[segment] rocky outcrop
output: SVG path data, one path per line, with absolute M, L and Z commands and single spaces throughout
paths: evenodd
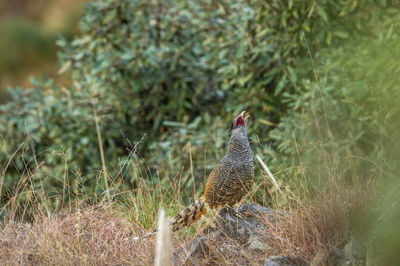
M 344 241 L 340 244 L 332 248 L 330 254 L 324 261 L 329 265 L 341 266 L 350 265 L 366 265 L 366 248 L 354 239 L 352 238 L 348 241 Z
M 212 227 L 207 228 L 201 235 L 193 240 L 187 245 L 182 247 L 175 255 L 178 264 L 191 265 L 235 264 L 240 265 L 265 265 L 269 266 L 300 265 L 308 265 L 305 261 L 298 257 L 282 256 L 269 256 L 271 247 L 271 243 L 284 240 L 270 232 L 271 228 L 279 226 L 279 220 L 287 218 L 291 216 L 287 213 L 282 211 L 273 210 L 260 206 L 252 204 L 247 204 L 240 207 L 236 210 L 229 208 L 222 209 L 214 222 Z

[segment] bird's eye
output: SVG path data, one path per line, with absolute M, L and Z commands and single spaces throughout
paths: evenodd
M 238 118 L 236 124 L 239 125 L 243 125 L 243 119 L 242 118 Z

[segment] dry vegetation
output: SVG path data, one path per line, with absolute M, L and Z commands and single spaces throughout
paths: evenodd
M 208 131 L 220 131 L 223 119 L 208 120 L 199 116 L 178 117 L 174 105 L 189 107 L 178 112 L 202 113 L 199 102 L 183 97 L 166 108 L 154 108 L 174 99 L 191 84 L 176 88 L 167 98 L 157 98 L 166 90 L 158 78 L 181 72 L 196 76 L 193 80 L 202 82 L 204 74 L 184 65 L 179 69 L 160 68 L 158 61 L 148 61 L 149 69 L 154 69 L 154 84 L 138 89 L 144 96 L 148 88 L 157 88 L 147 104 L 140 97 L 129 96 L 132 91 L 107 90 L 114 87 L 129 88 L 119 76 L 113 76 L 107 67 L 100 74 L 122 82 L 115 85 L 107 81 L 95 89 L 100 91 L 98 101 L 79 93 L 72 98 L 70 93 L 52 94 L 36 108 L 47 112 L 31 113 L 33 107 L 18 102 L 5 108 L 3 121 L 19 120 L 2 131 L 0 148 L 5 158 L 0 178 L 0 263 L 19 265 L 167 265 L 169 260 L 178 264 L 262 264 L 269 255 L 289 255 L 299 257 L 313 265 L 327 265 L 326 258 L 333 248 L 356 236 L 372 239 L 371 224 L 375 222 L 371 209 L 381 207 L 379 220 L 382 232 L 393 235 L 396 216 L 400 187 L 397 180 L 397 113 L 386 106 L 393 106 L 395 95 L 391 90 L 370 94 L 365 87 L 389 88 L 398 81 L 384 76 L 376 78 L 388 65 L 395 69 L 399 60 L 376 55 L 373 46 L 365 56 L 381 58 L 379 62 L 364 59 L 364 50 L 348 41 L 349 50 L 343 55 L 341 39 L 339 49 L 333 49 L 329 58 L 348 58 L 365 68 L 357 70 L 352 64 L 347 68 L 356 71 L 354 77 L 335 73 L 336 67 L 327 68 L 320 62 L 322 70 L 316 69 L 312 55 L 325 39 L 324 35 L 334 24 L 326 18 L 327 3 L 315 9 L 323 15 L 309 18 L 316 3 L 311 6 L 304 1 L 298 1 L 302 16 L 288 16 L 287 21 L 293 24 L 286 29 L 301 29 L 304 18 L 310 19 L 311 31 L 322 35 L 310 35 L 311 49 L 302 34 L 309 55 L 316 82 L 292 83 L 296 93 L 278 98 L 276 106 L 262 99 L 253 104 L 254 121 L 259 130 L 250 137 L 255 153 L 274 158 L 268 162 L 277 162 L 273 169 L 278 181 L 275 186 L 257 161 L 256 184 L 247 201 L 281 211 L 287 215 L 262 217 L 268 229 L 265 233 L 267 251 L 256 251 L 241 243 L 210 238 L 205 256 L 187 260 L 184 251 L 210 224 L 217 212 L 208 212 L 207 217 L 189 228 L 173 234 L 153 235 L 136 241 L 157 227 L 158 213 L 163 208 L 170 217 L 185 205 L 202 184 L 192 166 L 202 160 L 192 157 L 191 143 L 200 139 L 195 153 L 207 155 L 206 145 L 214 145 L 213 152 L 220 157 L 223 152 L 216 143 L 225 141 L 222 136 L 203 131 L 203 124 L 214 123 Z M 60 62 L 66 66 L 72 62 L 87 67 L 74 69 L 79 88 L 86 86 L 86 75 L 95 68 L 86 57 L 76 57 L 80 54 L 95 55 L 87 50 L 86 43 L 94 44 L 101 51 L 105 51 L 105 65 L 118 63 L 117 67 L 137 78 L 142 73 L 133 71 L 130 59 L 121 66 L 119 49 L 103 50 L 103 35 L 78 36 L 77 41 L 84 43 Z M 137 16 L 131 21 L 113 19 L 116 10 L 127 10 L 117 1 L 104 1 L 113 8 L 88 11 L 84 24 L 88 29 L 109 28 L 115 30 L 107 33 L 110 40 L 127 36 L 121 25 L 148 25 L 148 17 Z M 147 132 L 154 127 L 150 141 L 164 141 L 163 149 L 150 150 L 151 155 L 136 163 L 136 143 L 125 160 L 120 159 L 127 154 L 116 148 L 121 143 L 120 131 L 135 129 L 130 133 Z M 232 84 L 242 77 L 218 70 L 220 57 L 239 52 L 247 43 L 238 44 L 232 39 L 232 50 L 223 51 L 215 45 L 215 61 L 210 66 L 218 74 L 212 84 L 221 85 L 220 79 Z M 270 68 L 248 69 L 254 83 L 248 83 L 245 92 L 254 98 L 264 94 L 264 78 L 252 73 L 281 73 L 280 65 L 272 72 Z M 283 39 L 294 34 L 281 28 L 282 15 L 293 12 L 277 12 L 272 44 L 280 50 Z M 127 40 L 126 50 L 145 54 L 149 52 L 134 39 L 145 36 L 142 31 Z M 208 37 L 209 33 L 194 35 L 190 26 L 179 41 L 190 47 L 199 42 L 195 37 Z M 45 123 L 36 130 L 37 154 L 27 125 L 38 117 Z M 53 21 L 65 7 L 57 5 L 43 13 L 45 22 Z M 389 247 L 386 257 L 398 256 L 397 239 L 391 242 L 380 236 L 381 241 Z M 53 149 L 60 143 L 68 148 L 81 141 L 84 135 L 86 143 L 73 153 Z M 295 50 L 279 58 L 285 64 L 305 56 Z M 185 120 L 198 122 L 168 131 L 168 125 L 154 126 L 154 121 L 164 121 L 175 127 Z M 275 81 L 296 79 L 298 65 L 288 79 L 286 71 L 274 77 Z M 247 69 L 249 55 L 244 53 L 240 58 L 232 58 L 232 62 L 239 62 L 243 69 Z M 276 115 L 281 121 L 275 125 L 262 116 L 277 109 Z M 266 136 L 271 136 L 282 156 L 267 148 Z M 159 111 L 148 119 L 140 112 L 124 112 L 120 110 L 154 110 Z M 148 176 L 149 164 L 156 164 L 161 150 L 165 159 Z M 355 22 L 351 19 L 365 17 L 346 12 L 352 34 Z M 265 47 L 262 31 L 255 36 L 260 49 Z M 242 25 L 228 16 L 221 25 Z M 158 229 L 166 234 L 165 220 L 161 214 Z M 29 93 L 22 103 L 36 103 L 32 99 L 43 99 L 41 94 L 30 99 Z M 343 18 L 334 14 L 328 18 L 341 26 Z M 65 167 L 56 160 L 50 162 L 50 153 L 65 160 Z M 123 178 L 131 178 L 130 185 L 135 190 L 126 190 Z M 269 11 L 259 17 L 265 19 L 265 24 L 272 23 Z M 134 122 L 123 125 L 120 117 L 131 117 Z M 227 109 L 216 100 L 212 109 Z M 210 43 L 223 41 L 218 32 Z M 82 176 L 79 171 L 88 164 L 85 173 L 91 177 Z M 214 19 L 204 25 L 214 30 Z M 281 100 L 289 103 L 282 114 Z M 204 178 L 209 169 L 204 157 Z M 375 80 L 391 81 L 387 84 L 374 84 Z M 126 1 L 130 8 L 139 8 L 131 1 Z M 392 49 L 382 49 L 383 44 L 376 43 L 377 51 Z M 196 53 L 186 49 L 184 58 Z M 148 43 L 158 43 L 158 39 L 151 39 L 150 33 Z M 26 112 L 13 114 L 19 107 Z M 192 171 L 188 174 L 183 172 L 185 166 Z M 353 54 L 353 45 L 361 55 Z M 184 133 L 189 127 L 195 134 Z M 190 156 L 190 165 L 173 161 L 187 162 Z M 378 71 L 367 72 L 368 66 Z M 44 91 L 40 85 L 34 92 Z M 240 105 L 232 103 L 232 111 Z M 68 115 L 59 120 L 59 113 Z M 55 134 L 46 133 L 54 127 Z M 191 61 L 197 67 L 198 58 Z M 340 60 L 333 65 L 345 65 Z M 275 90 L 276 96 L 285 90 Z M 70 115 L 62 103 L 67 103 Z M 101 166 L 97 165 L 101 151 Z M 84 183 L 85 178 L 91 181 L 90 185 Z M 228 33 L 229 27 L 219 30 Z M 82 127 L 89 130 L 77 133 Z M 83 113 L 79 120 L 75 113 Z M 6 172 L 13 167 L 13 175 Z M 177 47 L 171 42 L 172 52 Z M 358 81 L 365 79 L 367 86 Z M 323 78 L 331 73 L 333 78 Z M 232 98 L 242 98 L 241 93 Z M 185 154 L 183 146 L 189 147 Z M 27 1 L 36 6 L 36 1 Z M 103 96 L 112 102 L 103 101 Z
M 44 213 L 38 216 L 32 224 L 24 223 L 8 222 L 3 226 L 1 234 L 1 260 L 7 264 L 39 264 L 54 265 L 71 264 L 76 265 L 80 264 L 101 265 L 107 264 L 111 265 L 124 264 L 150 264 L 154 255 L 153 242 L 132 244 L 131 237 L 141 231 L 134 223 L 116 213 L 110 214 L 108 205 L 77 209 L 48 216 Z
M 103 194 L 96 198 L 80 195 L 81 200 L 54 211 L 47 211 L 46 204 L 55 200 L 43 197 L 39 200 L 33 200 L 27 204 L 18 204 L 20 198 L 30 190 L 28 185 L 10 200 L 11 203 L 2 208 L 9 214 L 1 222 L 0 241 L 0 260 L 6 264 L 31 265 L 37 264 L 52 265 L 68 264 L 99 265 L 127 265 L 149 265 L 155 263 L 156 235 L 135 241 L 134 237 L 145 235 L 156 226 L 157 213 L 161 207 L 169 208 L 169 213 L 176 211 L 181 194 L 171 186 L 167 192 L 158 187 L 150 187 L 142 180 L 139 190 L 117 193 L 108 199 Z M 212 251 L 207 257 L 187 259 L 181 251 L 188 246 L 194 237 L 198 236 L 212 218 L 210 214 L 202 223 L 198 223 L 190 229 L 171 236 L 173 241 L 158 240 L 158 249 L 163 251 L 162 257 L 169 257 L 179 263 L 208 263 L 215 261 L 220 264 L 241 263 L 260 264 L 270 255 L 287 255 L 298 256 L 309 262 L 324 264 L 324 260 L 332 246 L 344 240 L 347 234 L 353 230 L 352 226 L 360 224 L 370 197 L 360 188 L 351 188 L 339 183 L 334 183 L 325 191 L 321 191 L 314 200 L 297 198 L 283 186 L 283 192 L 274 197 L 270 205 L 277 209 L 285 209 L 289 215 L 272 218 L 264 217 L 268 230 L 265 234 L 268 247 L 266 252 L 253 251 L 235 242 L 222 242 L 217 239 L 211 240 L 208 245 Z M 265 175 L 262 183 L 269 182 Z M 29 183 L 30 176 L 25 183 Z M 293 203 L 287 204 L 288 200 Z
M 323 192 L 317 197 L 315 201 L 308 203 L 302 203 L 295 209 L 291 210 L 289 219 L 281 220 L 278 227 L 273 227 L 272 233 L 278 236 L 281 241 L 277 241 L 274 246 L 277 254 L 286 254 L 294 256 L 299 256 L 310 262 L 312 261 L 318 264 L 323 264 L 323 259 L 327 257 L 332 247 L 345 240 L 354 225 L 360 223 L 365 214 L 366 208 L 370 199 L 367 198 L 367 193 L 362 191 L 358 188 L 349 188 L 342 185 L 333 185 L 329 191 Z

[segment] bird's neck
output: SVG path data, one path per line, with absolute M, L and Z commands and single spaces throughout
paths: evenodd
M 243 128 L 232 132 L 232 134 L 229 143 L 227 154 L 235 155 L 236 154 L 243 154 L 243 152 L 250 152 L 251 154 L 251 149 L 249 143 L 247 135 L 246 128 Z

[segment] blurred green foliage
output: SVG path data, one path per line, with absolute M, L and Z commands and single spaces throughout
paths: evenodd
M 45 33 L 32 23 L 26 20 L 19 18 L 4 20 L 0 25 L 0 35 L 2 39 L 0 43 L 0 103 L 4 103 L 7 95 L 6 90 L 3 86 L 4 85 L 3 81 L 8 76 L 18 76 L 29 68 L 39 68 L 51 61 L 52 57 L 56 54 L 56 48 L 53 44 L 57 39 L 55 34 L 49 34 Z
M 274 172 L 278 172 L 280 182 L 296 188 L 298 184 L 310 183 L 319 185 L 339 176 L 351 183 L 374 179 L 393 180 L 398 167 L 395 162 L 398 155 L 399 105 L 400 38 L 399 33 L 400 13 L 396 2 L 367 0 L 357 1 L 260 1 L 153 1 L 103 0 L 89 3 L 81 22 L 81 33 L 71 41 L 61 38 L 56 42 L 60 47 L 60 72 L 69 72 L 74 82 L 71 88 L 55 86 L 50 80 L 34 81 L 32 90 L 11 90 L 12 100 L 0 107 L 0 163 L 5 166 L 13 153 L 18 150 L 8 167 L 3 186 L 3 198 L 13 192 L 22 174 L 43 164 L 32 185 L 50 194 L 62 189 L 66 182 L 72 186 L 75 176 L 83 177 L 84 190 L 102 193 L 104 186 L 98 172 L 102 169 L 99 151 L 99 130 L 109 182 L 134 188 L 136 184 L 135 170 L 147 171 L 148 182 L 167 186 L 182 179 L 181 185 L 189 191 L 194 186 L 200 191 L 202 187 L 191 182 L 203 183 L 209 171 L 223 155 L 229 134 L 229 121 L 242 110 L 250 111 L 249 134 L 254 151 L 262 156 Z M 191 157 L 195 179 L 191 178 Z
M 50 36 L 53 38 L 50 38 L 43 33 L 34 25 L 22 19 L 15 19 L 13 20 L 8 20 L 0 26 L 0 32 L 3 41 L 0 44 L 0 72 L 7 72 L 5 71 L 14 72 L 19 71 L 18 67 L 24 64 L 31 65 L 35 58 L 31 57 L 38 57 L 44 60 L 49 60 L 49 54 L 48 50 L 52 48 L 52 43 L 56 40 L 55 36 Z M 32 50 L 37 50 L 36 54 L 32 54 Z
M 63 0 L 47 1 L 37 0 L 33 1 L 18 0 L 14 1 L 0 1 L 0 34 L 1 38 L 0 47 L 0 104 L 7 102 L 9 98 L 7 87 L 12 86 L 29 86 L 29 80 L 31 76 L 42 75 L 43 72 L 47 76 L 55 77 L 56 82 L 66 82 L 65 76 L 57 75 L 57 47 L 55 43 L 58 37 L 57 36 L 61 34 L 67 38 L 71 39 L 73 34 L 78 33 L 78 22 L 82 14 L 80 4 L 81 0 Z
M 358 72 L 353 57 L 358 50 L 353 44 L 366 42 L 365 49 L 373 49 L 369 41 L 378 38 L 383 42 L 397 37 L 397 10 L 389 4 L 378 1 L 272 1 L 267 3 L 263 1 L 198 1 L 188 3 L 184 1 L 115 1 L 109 0 L 89 3 L 81 22 L 81 34 L 70 42 L 63 38 L 59 39 L 61 72 L 69 71 L 74 81 L 73 88 L 55 87 L 50 81 L 34 82 L 34 89 L 12 92 L 13 100 L 1 107 L 2 152 L 0 158 L 4 165 L 22 141 L 26 142 L 25 161 L 31 159 L 33 146 L 39 162 L 45 161 L 44 183 L 51 187 L 61 187 L 60 177 L 76 168 L 86 177 L 89 191 L 96 182 L 96 170 L 101 169 L 98 140 L 95 124 L 95 113 L 99 120 L 107 168 L 113 178 L 122 178 L 127 185 L 135 186 L 135 180 L 130 176 L 121 176 L 121 165 L 136 141 L 146 134 L 138 150 L 150 167 L 150 180 L 158 183 L 157 170 L 164 170 L 162 181 L 176 175 L 186 166 L 183 175 L 190 174 L 188 142 L 194 161 L 196 177 L 202 181 L 207 168 L 211 168 L 222 154 L 220 147 L 226 145 L 228 124 L 233 115 L 244 109 L 252 114 L 249 132 L 256 151 L 265 155 L 267 161 L 273 162 L 272 152 L 279 161 L 296 159 L 292 133 L 293 128 L 301 146 L 306 135 L 299 130 L 308 128 L 310 121 L 315 126 L 324 125 L 315 119 L 326 119 L 334 128 L 341 127 L 347 143 L 338 143 L 358 147 L 357 143 L 375 141 L 376 137 L 365 133 L 370 130 L 367 120 L 372 115 L 355 106 L 371 100 L 374 107 L 380 97 L 372 97 L 368 77 L 360 66 Z M 12 190 L 25 166 L 18 155 L 8 169 L 4 185 L 7 190 Z M 319 92 L 313 81 L 313 67 L 308 49 L 314 54 L 318 73 L 330 73 L 320 81 Z M 346 75 L 362 75 L 357 81 L 361 87 L 349 88 Z M 320 115 L 324 105 L 329 108 L 328 117 Z M 367 155 L 374 150 L 373 143 L 362 152 Z M 382 29 L 392 31 L 391 35 L 378 34 Z M 343 73 L 343 67 L 347 65 L 353 72 Z M 325 132 L 319 132 L 318 138 L 326 136 Z M 388 83 L 386 90 L 391 89 L 394 83 Z M 377 67 L 368 69 L 375 74 Z M 343 115 L 349 120 L 343 124 Z M 309 117 L 310 111 L 314 112 L 314 117 Z

